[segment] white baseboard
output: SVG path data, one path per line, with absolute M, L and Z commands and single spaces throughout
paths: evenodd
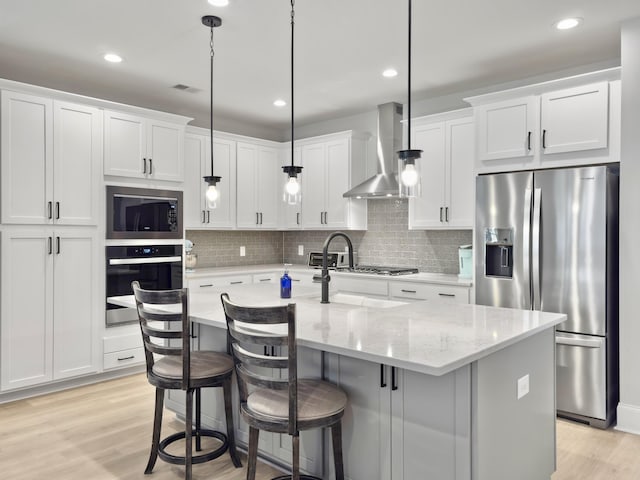
M 617 409 L 617 425 L 614 429 L 634 434 L 640 435 L 640 406 L 626 404 L 619 402 Z

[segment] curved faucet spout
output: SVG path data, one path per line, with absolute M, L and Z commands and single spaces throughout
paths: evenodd
M 325 304 L 330 303 L 328 298 L 329 296 L 329 286 L 330 278 L 328 268 L 328 249 L 332 240 L 337 237 L 341 237 L 345 239 L 348 248 L 349 264 L 350 269 L 354 268 L 353 246 L 350 238 L 345 233 L 338 231 L 330 234 L 325 241 L 323 245 L 322 256 L 322 274 L 321 278 L 322 286 L 322 290 L 321 303 Z

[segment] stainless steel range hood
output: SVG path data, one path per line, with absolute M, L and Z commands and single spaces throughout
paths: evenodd
M 399 188 L 397 170 L 397 151 L 402 149 L 402 124 L 403 108 L 401 104 L 391 102 L 378 106 L 377 149 L 378 173 L 345 193 L 342 197 L 351 198 L 380 198 L 399 197 Z

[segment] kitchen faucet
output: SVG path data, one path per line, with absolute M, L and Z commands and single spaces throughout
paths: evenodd
M 322 256 L 322 272 L 320 280 L 322 285 L 321 303 L 325 304 L 330 303 L 328 298 L 329 296 L 329 284 L 330 278 L 328 268 L 328 249 L 331 242 L 335 237 L 343 237 L 346 241 L 348 247 L 349 263 L 349 268 L 354 269 L 353 245 L 349 237 L 344 232 L 334 232 L 328 236 L 323 245 Z M 314 277 L 315 280 L 318 277 Z

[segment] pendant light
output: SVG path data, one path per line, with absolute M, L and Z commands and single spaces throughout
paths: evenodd
M 294 40 L 295 0 L 291 0 L 291 12 L 290 16 L 291 30 L 291 82 L 291 96 L 290 100 L 291 108 L 291 164 L 282 167 L 283 171 L 287 174 L 287 180 L 284 187 L 284 191 L 283 200 L 290 205 L 294 205 L 299 203 L 301 199 L 300 186 L 298 175 L 301 174 L 303 167 L 294 165 L 294 153 L 295 149 L 294 144 Z
M 208 15 L 202 17 L 202 23 L 206 26 L 210 28 L 210 150 L 211 172 L 211 176 L 204 176 L 203 178 L 208 187 L 205 194 L 206 205 L 208 209 L 216 209 L 219 196 L 219 192 L 216 185 L 221 180 L 221 176 L 214 176 L 214 152 L 213 129 L 213 61 L 214 57 L 213 40 L 213 33 L 214 27 L 220 26 L 222 22 L 220 18 L 216 16 Z
M 400 166 L 400 189 L 399 193 L 400 197 L 415 197 L 420 196 L 420 177 L 419 166 L 415 161 L 421 158 L 422 150 L 411 149 L 411 50 L 412 0 L 408 0 L 408 94 L 407 139 L 407 149 L 398 151 Z

